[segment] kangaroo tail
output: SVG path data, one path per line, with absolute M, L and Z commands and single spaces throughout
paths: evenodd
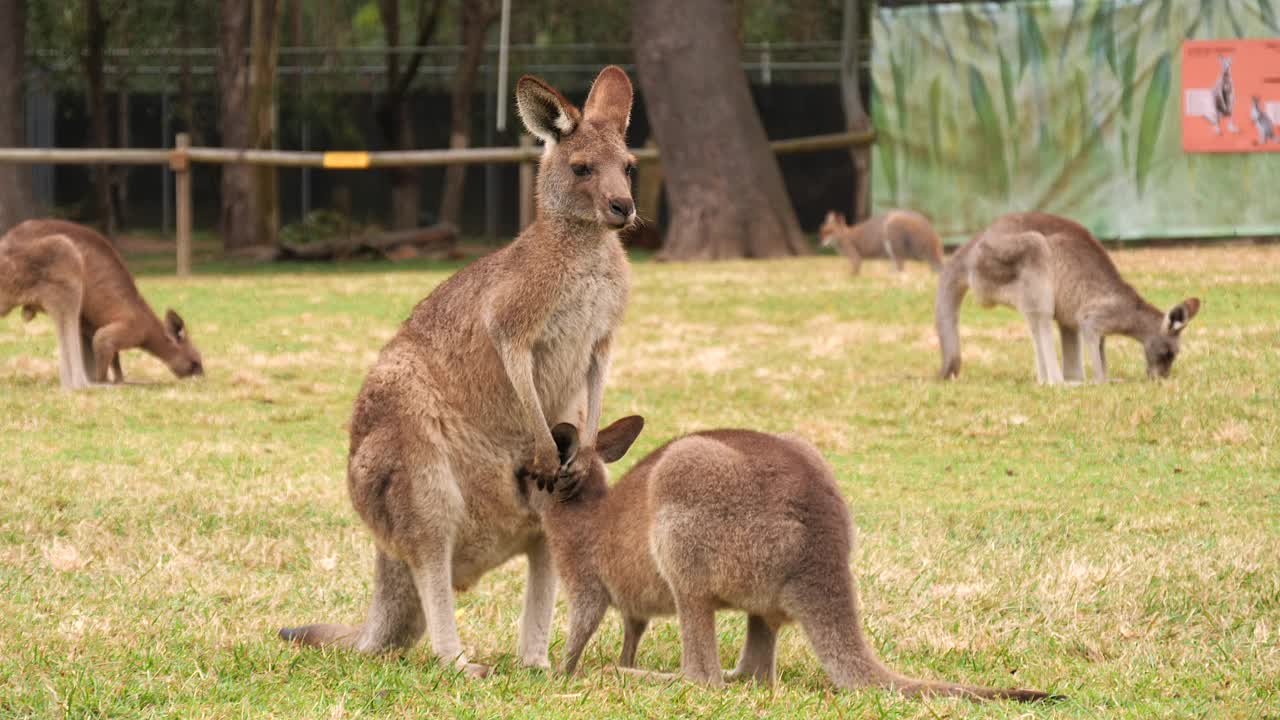
M 846 689 L 877 687 L 894 690 L 908 696 L 934 695 L 964 697 L 974 699 L 1008 699 L 1026 702 L 1062 698 L 1038 690 L 1014 688 L 1006 689 L 911 678 L 895 672 L 884 665 L 872 647 L 863 629 L 853 579 L 846 571 L 844 578 L 831 578 L 820 588 L 809 587 L 809 592 L 797 593 L 793 616 L 799 621 L 828 674 L 837 686 Z M 841 580 L 847 580 L 843 593 L 836 584 Z M 841 574 L 837 569 L 831 575 Z
M 919 680 L 895 674 L 895 678 L 886 684 L 880 685 L 910 697 L 931 696 L 943 696 L 960 697 L 981 700 L 1011 700 L 1023 702 L 1058 701 L 1065 699 L 1065 696 L 1054 694 L 1032 689 L 1014 688 L 996 688 L 947 682 Z
M 939 375 L 942 380 L 958 376 L 961 364 L 958 322 L 959 308 L 968 289 L 968 282 L 966 262 L 969 246 L 965 246 L 958 250 L 943 264 L 939 275 L 938 288 L 935 303 L 935 325 L 940 344 L 942 363 Z
M 360 633 L 360 627 L 338 624 L 313 624 L 303 626 L 282 628 L 277 632 L 280 638 L 293 644 L 320 647 L 336 646 L 354 649 Z

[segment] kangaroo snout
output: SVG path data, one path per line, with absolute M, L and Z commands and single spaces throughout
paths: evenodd
M 624 198 L 614 198 L 609 200 L 608 205 L 609 211 L 607 215 L 607 220 L 610 225 L 620 228 L 628 224 L 634 215 L 634 202 L 630 197 Z

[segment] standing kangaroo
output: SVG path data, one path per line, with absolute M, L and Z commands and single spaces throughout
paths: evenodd
M 935 306 L 936 327 L 942 354 L 941 378 L 956 377 L 960 367 L 958 311 L 967 290 L 972 288 L 983 306 L 1004 305 L 1020 311 L 1028 322 L 1034 350 L 1038 381 L 1049 384 L 1083 380 L 1083 354 L 1089 354 L 1096 381 L 1106 381 L 1105 336 L 1120 333 L 1143 344 L 1149 377 L 1167 377 L 1179 350 L 1179 335 L 1201 307 L 1199 299 L 1190 297 L 1164 313 L 1146 301 L 1122 278 L 1104 248 L 1085 227 L 1065 218 L 1039 212 L 1006 214 L 965 244 L 948 260 L 940 276 Z M 1052 323 L 1057 321 L 1062 343 L 1062 367 L 1058 363 L 1052 336 Z
M 571 674 L 609 606 L 618 607 L 624 619 L 624 642 L 619 665 L 631 668 L 640 638 L 653 616 L 677 614 L 682 637 L 682 672 L 690 681 L 722 685 L 714 617 L 717 609 L 735 608 L 748 613 L 747 636 L 737 666 L 727 677 L 774 683 L 776 635 L 782 624 L 799 622 L 831 680 L 840 688 L 885 687 L 910 695 L 949 695 L 979 698 L 1044 699 L 1048 694 L 1036 690 L 990 688 L 909 678 L 887 668 L 878 658 L 862 627 L 856 585 L 847 563 L 852 547 L 852 522 L 829 467 L 815 447 L 797 438 L 744 430 L 708 430 L 672 440 L 640 461 L 610 488 L 605 464 L 621 458 L 641 431 L 644 419 L 631 415 L 599 431 L 593 447 L 579 445 L 576 427 L 564 423 L 553 428 L 565 472 L 583 476 L 577 496 L 558 500 L 548 493 L 531 493 L 530 504 L 540 510 L 556 566 L 569 596 L 569 632 L 561 670 Z
M 834 247 L 851 262 L 853 274 L 858 274 L 863 258 L 888 258 L 893 262 L 895 270 L 901 272 L 906 259 L 925 261 L 935 273 L 942 267 L 943 252 L 941 240 L 927 218 L 921 214 L 910 210 L 891 210 L 851 227 L 843 215 L 832 211 L 828 212 L 818 232 L 824 247 Z
M 48 313 L 58 328 L 63 387 L 78 388 L 107 381 L 109 367 L 114 373 L 116 383 L 124 380 L 118 353 L 137 346 L 164 362 L 178 378 L 203 374 L 202 356 L 192 343 L 181 316 L 168 309 L 163 324 L 143 298 L 122 259 L 106 238 L 88 227 L 65 221 L 39 219 L 22 222 L 0 238 L 0 315 L 22 304 L 24 320 L 31 320 L 40 310 Z
M 281 629 L 283 639 L 313 645 L 336 644 L 371 653 L 414 644 L 426 629 L 434 655 L 475 677 L 488 673 L 487 667 L 467 662 L 455 622 L 454 589 L 466 589 L 488 571 L 520 553 L 528 556 L 528 576 L 518 651 L 522 664 L 548 668 L 547 651 L 555 597 L 555 575 L 539 522 L 512 480 L 515 467 L 528 467 L 537 482 L 571 489 L 580 478 L 562 475 L 550 425 L 570 417 L 597 425 L 613 333 L 622 319 L 631 275 L 617 232 L 636 218 L 629 186 L 635 163 L 624 142 L 632 100 L 632 85 L 622 69 L 610 65 L 597 76 L 581 111 L 543 81 L 525 75 L 515 89 L 518 109 L 525 126 L 545 143 L 537 180 L 538 219 L 506 247 L 457 272 L 421 301 L 380 355 L 356 399 L 350 434 L 348 485 L 353 505 L 373 533 L 377 548 L 372 605 L 362 626 L 324 624 Z
M 1237 134 L 1239 130 L 1232 117 L 1234 105 L 1234 87 L 1231 72 L 1232 56 L 1224 55 L 1219 55 L 1220 67 L 1220 74 L 1212 90 L 1213 106 L 1205 118 L 1212 124 L 1215 134 L 1222 134 L 1221 124 L 1224 118 L 1227 123 L 1227 130 Z

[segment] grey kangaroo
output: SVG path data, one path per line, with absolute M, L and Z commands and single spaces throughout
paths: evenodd
M 907 259 L 923 261 L 936 273 L 942 268 L 943 252 L 941 240 L 927 218 L 918 212 L 907 210 L 891 210 L 885 213 L 874 216 L 854 226 L 849 226 L 844 216 L 834 211 L 828 211 L 819 230 L 823 247 L 834 247 L 850 261 L 852 274 L 858 275 L 863 258 L 890 258 L 896 271 L 901 272 Z
M 203 358 L 193 343 L 182 318 L 172 310 L 167 310 L 163 322 L 145 301 L 119 254 L 105 237 L 88 227 L 60 220 L 38 219 L 22 222 L 0 238 L 0 316 L 21 304 L 24 319 L 29 321 L 42 311 L 48 313 L 58 329 L 62 383 L 69 390 L 107 381 L 110 368 L 117 383 L 124 380 L 118 353 L 137 346 L 161 360 L 179 379 L 203 374 Z
M 562 423 L 553 429 L 565 473 L 583 476 L 575 497 L 536 491 L 523 480 L 531 505 L 540 510 L 555 562 L 569 596 L 569 629 L 561 668 L 573 674 L 584 648 L 610 605 L 619 609 L 625 621 L 621 666 L 631 668 L 640 639 L 651 617 L 678 614 L 682 644 L 682 672 L 687 679 L 712 685 L 724 684 L 718 657 L 714 614 L 722 608 L 740 609 L 748 614 L 747 637 L 737 665 L 727 678 L 774 683 L 776 632 L 790 621 L 800 624 L 832 681 L 840 688 L 888 687 L 908 695 L 946 695 L 1031 701 L 1049 697 L 1044 691 L 1000 689 L 910 678 L 888 669 L 878 658 L 863 630 L 855 581 L 847 563 L 852 547 L 852 522 L 831 470 L 815 447 L 799 438 L 744 430 L 713 430 L 674 439 L 644 458 L 610 488 L 605 465 L 622 457 L 641 431 L 644 419 L 631 415 L 599 431 L 594 446 L 580 445 L 576 427 Z
M 631 271 L 617 232 L 635 220 L 629 180 L 635 166 L 624 140 L 632 101 L 632 85 L 623 70 L 612 66 L 600 71 L 581 111 L 537 77 L 523 76 L 515 89 L 519 112 L 527 128 L 545 142 L 537 179 L 538 219 L 508 246 L 461 269 L 420 302 L 381 353 L 356 398 L 350 429 L 348 487 L 353 505 L 373 535 L 377 547 L 372 604 L 362 625 L 319 624 L 280 630 L 284 639 L 311 645 L 335 644 L 371 653 L 415 644 L 426 629 L 434 655 L 471 676 L 485 675 L 489 668 L 467 661 L 455 621 L 454 590 L 470 587 L 486 572 L 520 553 L 528 556 L 528 576 L 518 652 L 522 664 L 545 668 L 555 595 L 555 574 L 538 519 L 511 479 L 516 466 L 527 466 L 538 481 L 572 487 L 576 478 L 562 476 L 550 425 L 568 419 L 597 424 L 613 335 L 623 317 Z
M 1034 349 L 1037 378 L 1044 384 L 1083 380 L 1083 353 L 1089 356 L 1097 382 L 1107 380 L 1105 337 L 1114 334 L 1129 336 L 1144 345 L 1148 377 L 1167 377 L 1180 348 L 1180 335 L 1201 306 L 1198 298 L 1189 298 L 1163 312 L 1146 301 L 1121 276 L 1104 248 L 1086 228 L 1068 219 L 1044 213 L 1033 212 L 1004 215 L 964 245 L 947 261 L 941 274 L 935 304 L 936 327 L 942 354 L 941 378 L 958 376 L 960 365 L 958 311 L 966 292 L 971 288 L 984 306 L 1004 305 L 1018 310 L 1027 319 Z M 1052 323 L 1057 322 L 1062 342 L 1062 367 L 1058 362 L 1052 335 Z

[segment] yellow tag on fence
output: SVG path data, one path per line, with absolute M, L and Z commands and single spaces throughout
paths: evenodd
M 335 152 L 324 152 L 323 157 L 323 167 L 327 168 L 350 169 L 360 169 L 369 167 L 370 161 L 368 152 L 358 151 L 337 151 Z

